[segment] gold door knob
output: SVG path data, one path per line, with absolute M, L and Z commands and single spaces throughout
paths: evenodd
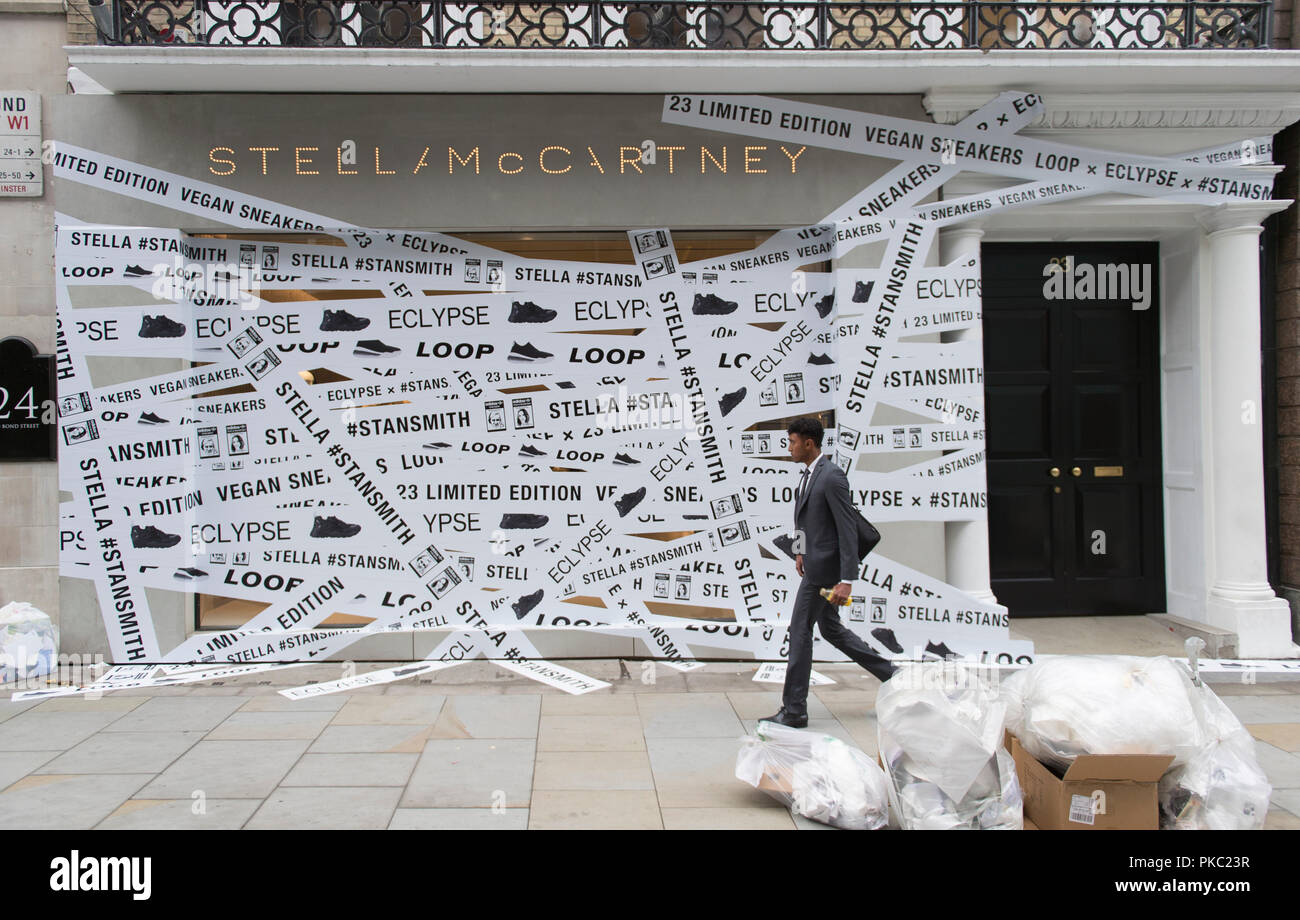
M 1074 477 L 1078 477 L 1081 476 L 1081 468 L 1076 466 L 1072 468 L 1071 472 Z
M 1049 471 L 1049 475 L 1054 478 L 1060 477 L 1060 469 L 1056 467 L 1052 467 Z

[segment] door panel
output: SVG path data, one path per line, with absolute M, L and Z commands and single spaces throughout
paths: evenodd
M 1158 291 L 1151 292 L 1148 309 L 1135 309 L 1121 286 L 1079 288 L 1088 298 L 1049 297 L 1043 269 L 1054 262 L 1062 272 L 1081 266 L 1151 266 L 1151 279 L 1158 278 L 1158 246 L 1150 243 L 987 244 L 983 248 L 983 307 L 988 460 L 990 563 L 993 591 L 1013 616 L 1156 612 L 1165 609 L 1161 501 L 1158 360 Z
M 1050 367 L 1048 312 L 1042 309 L 1025 310 L 1008 309 L 992 316 L 984 316 L 985 358 L 986 371 L 1046 371 Z
M 1004 500 L 989 508 L 989 529 L 998 534 L 997 542 L 1001 551 L 992 561 L 994 565 L 991 571 L 993 578 L 1054 578 L 1055 536 L 1054 504 L 1050 487 L 1009 487 L 999 491 Z
M 1131 454 L 1137 445 L 1136 412 L 1133 405 L 1134 395 L 1131 389 L 1121 384 L 1075 384 L 1072 395 L 1072 416 L 1074 424 L 1074 448 L 1072 460 L 1076 462 L 1082 458 L 1096 458 Z
M 1091 371 L 1126 371 L 1139 372 L 1140 331 L 1122 309 L 1091 310 L 1075 308 L 1071 317 L 1071 330 L 1074 349 L 1074 369 L 1075 373 Z
M 1139 512 L 1140 497 L 1135 487 L 1123 485 L 1107 485 L 1091 483 L 1074 487 L 1075 513 L 1081 537 L 1074 545 L 1076 567 L 1079 577 L 1132 577 L 1140 574 L 1140 547 L 1142 532 Z
M 997 400 L 988 400 L 986 394 L 987 436 L 991 439 L 996 435 L 1001 455 L 1006 457 L 1045 458 L 1051 454 L 1050 437 L 1051 416 L 1049 399 L 1050 391 L 1046 383 L 996 387 Z

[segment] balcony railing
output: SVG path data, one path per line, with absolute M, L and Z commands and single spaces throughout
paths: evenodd
M 156 0 L 91 0 L 102 43 L 235 46 L 450 48 L 809 49 L 914 50 L 967 49 L 1089 49 L 1268 48 L 1272 3 L 1267 2 L 984 2 L 832 2 L 828 0 L 746 0 L 729 3 L 692 2 L 667 4 L 593 2 L 547 4 L 419 2 L 162 2 Z

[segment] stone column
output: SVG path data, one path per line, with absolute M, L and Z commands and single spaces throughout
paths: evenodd
M 998 603 L 990 587 L 989 543 L 987 521 L 971 521 L 949 522 L 945 524 L 945 542 L 948 583 L 984 602 L 992 604 Z M 979 223 L 941 229 L 939 241 L 941 262 L 946 265 L 964 256 L 977 255 L 984 230 Z M 950 341 L 960 341 L 978 338 L 976 330 L 963 330 L 952 334 Z
M 1267 577 L 1262 420 L 1259 249 L 1260 221 L 1276 209 L 1276 203 L 1220 205 L 1196 216 L 1207 233 L 1210 301 L 1200 350 L 1206 373 L 1202 414 L 1206 427 L 1203 480 L 1209 492 L 1206 504 L 1206 534 L 1212 565 L 1206 609 L 1208 622 L 1237 632 L 1240 657 L 1281 657 L 1295 654 L 1291 640 L 1289 604 L 1275 596 Z

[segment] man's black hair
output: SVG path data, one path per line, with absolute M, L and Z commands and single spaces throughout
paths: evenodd
M 817 418 L 809 416 L 797 418 L 790 422 L 787 427 L 787 433 L 799 434 L 804 437 L 811 438 L 818 447 L 822 445 L 824 430 L 820 422 Z

